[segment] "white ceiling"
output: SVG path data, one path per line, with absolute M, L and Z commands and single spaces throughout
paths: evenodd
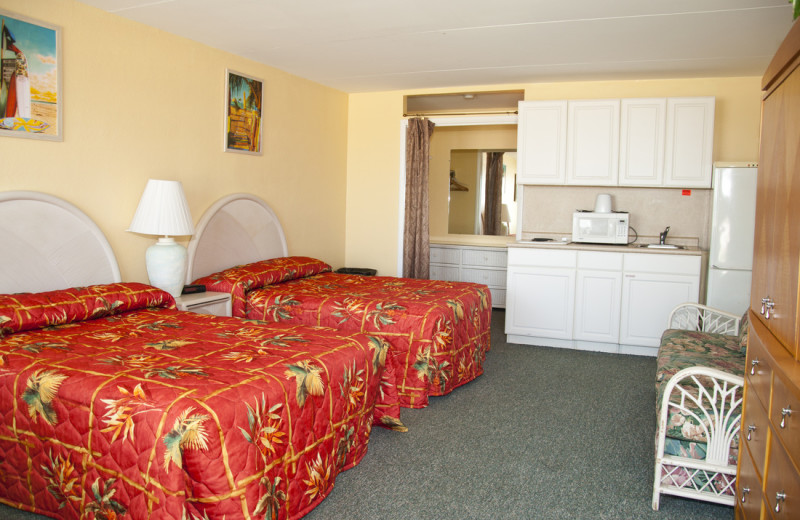
M 86 4 L 134 20 L 347 92 L 354 92 L 603 79 L 631 79 L 761 75 L 792 24 L 792 9 L 787 0 L 303 0 L 81 0 Z

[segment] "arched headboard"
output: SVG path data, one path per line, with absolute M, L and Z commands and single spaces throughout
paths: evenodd
M 188 256 L 187 283 L 231 267 L 288 255 L 287 243 L 279 220 L 274 212 L 265 201 L 253 195 L 241 193 L 225 196 L 206 210 L 196 227 L 196 231 L 188 246 Z
M 0 286 L 0 293 L 40 292 L 92 285 L 121 282 L 120 271 L 113 251 L 101 230 L 88 216 L 75 206 L 55 196 L 31 191 L 12 191 L 0 193 Z

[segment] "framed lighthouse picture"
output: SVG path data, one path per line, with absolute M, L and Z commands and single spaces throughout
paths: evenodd
M 5 136 L 58 141 L 62 140 L 61 35 L 57 27 L 0 10 L 0 137 Z

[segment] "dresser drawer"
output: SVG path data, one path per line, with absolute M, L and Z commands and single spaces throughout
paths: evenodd
M 444 265 L 430 265 L 430 277 L 432 280 L 451 281 L 459 281 L 459 267 L 452 267 Z
M 430 247 L 430 263 L 442 263 L 459 265 L 461 252 L 459 248 Z
M 773 388 L 772 405 L 770 411 L 770 420 L 777 435 L 783 442 L 788 454 L 795 463 L 800 467 L 800 401 L 795 393 L 790 390 L 780 375 L 776 374 L 773 380 Z M 797 513 L 800 514 L 800 508 Z
M 462 265 L 468 265 L 486 267 L 500 267 L 505 269 L 507 265 L 507 251 L 504 249 L 500 250 L 478 249 L 464 249 L 462 252 Z
M 462 268 L 461 273 L 462 281 L 476 283 L 484 284 L 492 287 L 505 288 L 506 284 L 506 270 L 497 270 L 470 268 Z
M 779 442 L 772 442 L 770 450 L 767 480 L 765 485 L 764 500 L 775 520 L 795 520 L 800 518 L 800 479 L 785 451 Z
M 769 427 L 769 421 L 767 413 L 763 407 L 760 400 L 756 397 L 754 389 L 751 385 L 747 385 L 745 396 L 744 418 L 742 423 L 740 435 L 742 439 L 742 444 L 746 445 L 752 457 L 758 475 L 763 478 L 765 466 L 765 459 Z
M 740 453 L 740 458 L 739 471 L 737 479 L 737 503 L 743 514 L 743 518 L 747 520 L 759 520 L 762 500 L 761 481 L 757 474 L 750 456 L 747 449 L 743 449 Z
M 500 289 L 490 288 L 490 291 L 492 299 L 492 307 L 499 308 L 504 308 L 506 300 L 506 289 Z
M 765 410 L 770 408 L 770 394 L 772 374 L 771 359 L 767 352 L 765 338 L 770 337 L 770 333 L 760 323 L 751 323 L 748 339 L 746 370 L 746 377 L 749 385 L 760 400 Z

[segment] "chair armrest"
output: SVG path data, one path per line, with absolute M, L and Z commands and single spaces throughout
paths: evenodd
M 685 303 L 677 306 L 671 311 L 668 324 L 668 328 L 732 335 L 734 336 L 739 334 L 741 316 L 737 316 L 730 313 L 699 304 L 695 303 Z

